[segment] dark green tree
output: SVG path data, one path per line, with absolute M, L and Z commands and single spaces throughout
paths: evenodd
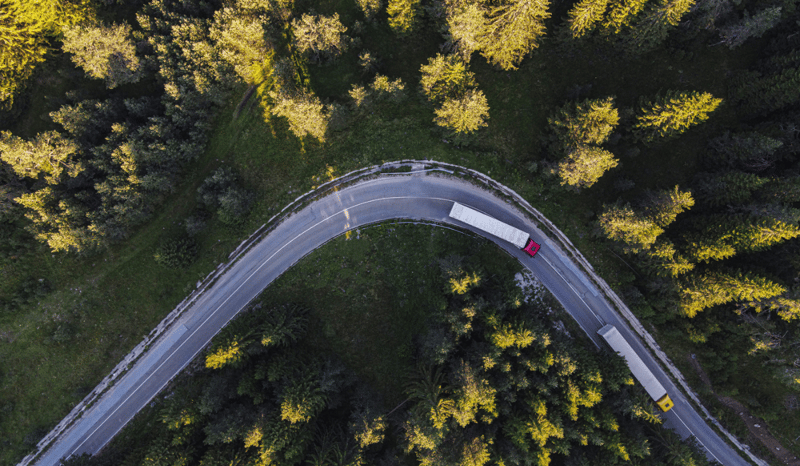
M 731 171 L 719 175 L 703 174 L 698 174 L 698 193 L 700 198 L 704 204 L 714 207 L 741 203 L 750 199 L 753 193 L 770 181 L 769 179 L 760 177 L 754 174 L 746 173 L 738 171 Z
M 722 39 L 722 43 L 732 49 L 739 47 L 748 39 L 752 37 L 760 37 L 767 31 L 777 25 L 781 18 L 781 12 L 782 8 L 779 6 L 774 6 L 763 9 L 751 17 L 745 9 L 744 16 L 738 23 L 725 26 L 719 29 L 720 35 Z

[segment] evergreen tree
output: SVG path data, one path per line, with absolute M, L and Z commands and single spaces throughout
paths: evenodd
M 658 276 L 667 277 L 676 277 L 694 269 L 694 265 L 687 259 L 678 253 L 672 241 L 659 239 L 654 243 L 652 247 L 642 253 L 642 262 L 643 267 L 653 274 Z
M 800 202 L 800 176 L 793 176 L 789 177 L 772 179 L 766 184 L 758 190 L 758 195 L 762 198 L 780 202 L 793 203 Z
M 309 92 L 289 93 L 280 92 L 276 95 L 277 101 L 271 112 L 273 115 L 286 118 L 289 123 L 289 129 L 299 138 L 310 136 L 320 141 L 325 141 L 331 119 L 339 109 L 334 105 L 324 105 L 316 95 Z
M 389 26 L 395 33 L 401 36 L 406 36 L 413 32 L 416 27 L 418 20 L 420 0 L 388 0 L 387 12 L 389 16 Z
M 731 49 L 734 49 L 740 46 L 748 39 L 752 37 L 760 37 L 767 31 L 777 25 L 781 18 L 781 12 L 782 8 L 779 6 L 774 6 L 763 9 L 751 17 L 745 9 L 744 17 L 740 22 L 720 28 L 720 35 L 723 43 Z
M 770 181 L 769 179 L 760 177 L 753 174 L 736 171 L 732 171 L 719 175 L 703 174 L 699 174 L 698 191 L 700 197 L 705 204 L 714 207 L 741 203 L 750 199 L 753 193 Z
M 647 198 L 644 203 L 645 214 L 659 226 L 665 228 L 673 222 L 680 213 L 691 208 L 695 202 L 690 191 L 680 191 L 679 187 L 675 186 L 672 190 L 664 190 L 648 193 Z
M 605 236 L 614 241 L 621 242 L 626 252 L 637 252 L 649 249 L 664 230 L 654 221 L 636 212 L 628 205 L 613 204 L 604 206 L 603 212 L 599 216 L 598 222 Z
M 459 4 L 452 8 L 448 8 L 446 13 L 447 17 L 446 39 L 448 48 L 460 56 L 465 62 L 469 62 L 473 52 L 480 49 L 483 38 L 487 32 L 487 22 L 486 13 L 480 3 L 476 2 L 470 2 L 465 4 Z
M 8 132 L 0 132 L 0 157 L 2 161 L 10 165 L 18 176 L 36 179 L 42 176 L 50 184 L 57 184 L 62 180 L 62 176 L 74 178 L 84 170 L 84 165 L 77 160 L 79 148 L 77 144 L 56 131 L 49 131 L 38 134 L 34 140 L 26 141 Z
M 502 0 L 490 9 L 488 13 L 488 24 L 481 48 L 482 55 L 493 65 L 505 70 L 516 69 L 524 57 L 537 47 L 539 38 L 545 34 L 544 21 L 551 16 L 547 10 L 549 5 L 548 0 Z
M 619 115 L 617 110 L 614 106 L 614 97 L 609 97 L 604 99 L 587 99 L 581 102 L 575 102 L 569 103 L 557 109 L 553 116 L 547 119 L 550 127 L 555 132 L 558 145 L 562 148 L 569 148 L 592 144 L 597 145 L 605 143 L 619 122 Z
M 489 109 L 488 102 L 482 91 L 475 89 L 470 89 L 460 98 L 452 98 L 445 100 L 441 107 L 436 108 L 434 122 L 438 125 L 452 131 L 456 134 L 469 134 L 479 129 L 488 125 L 486 121 L 488 119 Z
M 572 8 L 567 14 L 568 18 L 567 21 L 572 38 L 579 38 L 593 31 L 597 25 L 603 18 L 606 10 L 608 6 L 609 0 L 582 0 L 576 4 Z
M 266 20 L 263 14 L 246 14 L 239 8 L 226 7 L 216 11 L 214 15 L 214 21 L 209 34 L 215 45 L 220 57 L 233 68 L 237 75 L 246 83 L 252 85 L 258 85 L 261 80 L 271 74 L 272 60 L 272 45 L 268 42 L 264 28 Z
M 690 92 L 690 93 L 670 91 L 663 97 L 659 97 L 652 101 L 644 102 L 633 129 L 644 142 L 654 142 L 658 137 L 667 138 L 674 137 L 682 133 L 690 127 L 708 119 L 708 114 L 714 111 L 721 103 L 722 99 L 715 98 L 709 93 Z
M 383 0 L 357 0 L 358 5 L 365 17 L 367 21 L 373 21 L 375 17 L 380 11 L 383 8 L 384 4 Z
M 561 179 L 561 185 L 567 185 L 575 189 L 588 188 L 595 184 L 604 173 L 610 169 L 618 166 L 618 161 L 611 152 L 598 147 L 587 145 L 580 145 L 569 150 L 566 156 L 558 163 L 556 172 Z
M 43 62 L 48 51 L 48 40 L 60 34 L 63 28 L 80 22 L 91 17 L 90 1 L 84 0 L 69 1 L 51 0 L 26 1 L 22 0 L 1 0 L 0 5 L 0 76 L 0 103 L 10 107 L 16 94 L 20 88 L 31 76 L 37 65 Z
M 698 13 L 698 17 L 696 20 L 700 26 L 706 29 L 714 29 L 716 22 L 729 15 L 734 9 L 733 3 L 729 0 L 698 0 L 696 3 L 696 9 Z
M 800 100 L 800 65 L 797 61 L 796 53 L 783 56 L 773 57 L 768 64 L 763 73 L 758 71 L 747 71 L 736 77 L 731 85 L 731 94 L 734 99 L 739 102 L 747 112 L 764 115 L 791 106 Z
M 635 19 L 630 29 L 622 41 L 623 46 L 627 53 L 635 56 L 652 50 L 659 46 L 666 38 L 670 30 L 675 27 L 694 4 L 694 0 L 657 0 L 659 3 L 649 3 L 642 14 Z
M 421 87 L 423 95 L 432 103 L 440 104 L 449 99 L 461 98 L 469 90 L 474 89 L 477 85 L 474 73 L 469 71 L 466 63 L 457 55 L 452 54 L 448 55 L 437 54 L 435 57 L 428 59 L 428 63 L 420 67 L 421 77 Z
M 298 50 L 309 55 L 313 63 L 318 63 L 326 59 L 336 58 L 347 48 L 348 38 L 344 33 L 348 30 L 340 23 L 338 12 L 332 16 L 314 15 L 304 14 L 298 19 L 292 20 L 292 30 Z
M 113 25 L 108 26 L 103 24 L 91 25 L 84 25 L 66 27 L 64 31 L 62 50 L 72 55 L 72 61 L 83 69 L 90 76 L 97 79 L 104 79 L 108 88 L 112 89 L 120 85 L 138 82 L 142 75 L 142 66 L 136 54 L 136 48 L 130 37 L 132 28 L 127 24 Z
M 648 0 L 622 0 L 617 2 L 611 2 L 605 19 L 602 24 L 604 31 L 608 34 L 617 34 L 630 25 L 633 20 L 644 8 Z
M 800 236 L 800 227 L 794 224 L 789 224 L 773 217 L 753 218 L 747 215 L 716 215 L 708 216 L 698 222 L 704 227 L 702 233 L 696 236 L 689 236 L 690 243 L 688 249 L 690 256 L 696 261 L 705 261 L 725 259 L 741 252 L 761 251 L 786 240 Z
M 740 167 L 752 171 L 761 171 L 773 165 L 776 151 L 783 146 L 783 142 L 779 140 L 765 136 L 756 132 L 735 133 L 725 132 L 722 136 L 716 137 L 709 142 L 709 147 L 714 150 L 709 156 L 709 164 L 716 168 L 722 165 L 730 167 Z
M 733 273 L 717 272 L 708 272 L 702 275 L 690 277 L 681 287 L 681 313 L 689 318 L 693 317 L 699 312 L 707 308 L 735 301 L 755 301 L 770 298 L 781 294 L 787 291 L 782 286 L 749 272 L 744 273 L 738 271 Z

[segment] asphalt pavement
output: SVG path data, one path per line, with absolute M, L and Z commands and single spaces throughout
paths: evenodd
M 93 454 L 100 450 L 189 363 L 197 356 L 221 328 L 274 280 L 304 256 L 331 239 L 355 228 L 391 219 L 412 219 L 445 223 L 472 229 L 448 217 L 452 203 L 457 202 L 483 212 L 529 233 L 543 247 L 534 258 L 497 238 L 489 238 L 531 270 L 599 346 L 603 340 L 595 333 L 605 324 L 615 325 L 661 382 L 675 403 L 675 407 L 665 415 L 666 424 L 685 438 L 692 435 L 707 449 L 708 456 L 725 465 L 736 466 L 749 464 L 709 427 L 667 376 L 646 348 L 581 270 L 532 223 L 510 204 L 488 191 L 454 178 L 421 174 L 386 175 L 342 189 L 312 203 L 287 219 L 247 252 L 186 311 L 167 334 L 155 342 L 147 353 L 121 379 L 45 452 L 35 464 L 45 466 L 58 464 L 61 458 L 86 452 Z

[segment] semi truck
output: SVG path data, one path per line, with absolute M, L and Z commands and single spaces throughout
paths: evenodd
M 667 412 L 673 407 L 673 403 L 662 384 L 660 383 L 627 341 L 614 326 L 609 324 L 600 329 L 598 333 L 608 344 L 614 351 L 623 356 L 627 364 L 634 376 L 645 389 L 648 394 L 656 403 L 662 411 Z
M 529 234 L 482 213 L 458 203 L 454 203 L 450 212 L 449 216 L 466 224 L 493 235 L 513 244 L 533 257 L 540 250 L 540 245 L 535 242 L 531 239 Z

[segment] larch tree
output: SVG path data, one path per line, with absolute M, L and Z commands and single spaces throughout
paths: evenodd
M 613 204 L 604 206 L 603 212 L 599 216 L 599 225 L 605 236 L 614 241 L 620 242 L 626 252 L 637 252 L 649 249 L 655 242 L 657 238 L 664 231 L 654 221 L 636 212 L 628 205 Z
M 95 249 L 101 244 L 102 240 L 96 233 L 91 231 L 87 217 L 88 211 L 85 207 L 69 198 L 63 198 L 51 185 L 33 192 L 24 194 L 14 200 L 27 209 L 25 216 L 32 222 L 29 229 L 39 241 L 47 243 L 52 252 L 75 252 L 80 253 Z
M 633 20 L 644 8 L 648 0 L 622 0 L 613 2 L 609 6 L 608 11 L 602 24 L 604 32 L 611 34 L 617 34 L 630 25 Z
M 446 38 L 449 49 L 461 56 L 465 62 L 469 62 L 473 52 L 480 49 L 483 38 L 487 31 L 487 22 L 486 13 L 484 7 L 476 1 L 464 4 L 459 4 L 455 8 L 448 9 L 446 21 L 447 25 Z
M 302 14 L 301 18 L 292 20 L 292 29 L 295 39 L 295 44 L 299 51 L 307 53 L 313 63 L 318 63 L 326 59 L 336 58 L 347 48 L 348 38 L 344 33 L 348 30 L 340 21 L 338 13 L 330 16 Z
M 602 99 L 587 99 L 581 102 L 569 103 L 556 110 L 555 114 L 548 119 L 549 126 L 555 134 L 559 145 L 563 148 L 576 147 L 582 145 L 597 145 L 605 143 L 619 122 L 619 115 L 617 110 L 614 106 L 614 97 L 610 97 Z
M 91 77 L 105 80 L 107 87 L 112 89 L 120 85 L 138 82 L 142 75 L 142 66 L 136 54 L 136 48 L 130 37 L 131 27 L 126 24 L 112 25 L 94 24 L 72 26 L 65 28 L 63 41 L 62 50 L 71 54 L 72 61 L 86 72 Z
M 481 53 L 491 64 L 505 70 L 511 70 L 516 69 L 522 60 L 538 46 L 538 41 L 545 33 L 544 21 L 550 17 L 548 0 L 502 0 L 489 9 L 487 29 L 481 47 Z
M 0 5 L 0 103 L 9 106 L 13 103 L 14 95 L 32 74 L 37 65 L 43 61 L 48 51 L 48 38 L 56 36 L 66 27 L 80 22 L 92 16 L 89 0 L 64 1 L 60 0 L 42 0 L 36 1 L 14 0 L 1 0 Z
M 79 148 L 78 144 L 56 131 L 48 131 L 39 134 L 31 141 L 26 141 L 8 132 L 1 132 L 0 137 L 0 158 L 6 163 L 10 165 L 18 176 L 36 179 L 42 176 L 50 184 L 58 184 L 61 180 L 62 176 L 75 177 L 85 168 L 77 159 Z
M 737 215 L 711 215 L 697 222 L 704 226 L 701 234 L 688 236 L 689 244 L 688 250 L 693 259 L 699 261 L 708 261 L 725 259 L 741 252 L 762 251 L 782 242 L 800 236 L 800 227 L 792 223 L 787 223 L 771 216 L 755 218 L 749 215 L 741 214 Z
M 593 31 L 602 20 L 608 6 L 609 0 L 581 0 L 570 9 L 567 14 L 567 22 L 571 34 L 573 38 L 579 38 Z
M 591 187 L 608 170 L 618 165 L 618 161 L 610 151 L 600 148 L 599 144 L 606 142 L 619 121 L 618 111 L 614 107 L 613 97 L 602 99 L 588 99 L 581 102 L 569 103 L 558 109 L 552 117 L 548 118 L 549 125 L 554 134 L 555 140 L 554 149 L 557 156 L 562 157 L 554 171 L 561 179 L 561 184 L 577 189 Z
M 434 58 L 429 58 L 427 64 L 420 66 L 421 78 L 420 83 L 423 95 L 432 103 L 440 103 L 446 100 L 463 96 L 467 91 L 477 86 L 474 73 L 468 70 L 467 63 L 457 55 L 452 54 L 448 55 L 437 54 Z
M 476 131 L 480 128 L 488 125 L 487 121 L 489 114 L 489 106 L 486 98 L 482 91 L 475 89 L 470 89 L 463 94 L 460 98 L 450 98 L 444 101 L 442 105 L 435 110 L 435 116 L 434 121 L 437 125 L 451 130 L 457 134 L 469 134 Z
M 678 252 L 672 241 L 659 239 L 652 245 L 652 247 L 643 253 L 641 263 L 646 270 L 658 276 L 667 277 L 676 277 L 693 270 L 695 266 L 688 259 Z
M 645 214 L 661 227 L 665 228 L 675 220 L 678 214 L 690 209 L 695 203 L 690 191 L 681 191 L 677 185 L 672 190 L 662 190 L 648 193 L 644 206 Z
M 595 184 L 606 171 L 617 166 L 618 161 L 611 152 L 596 146 L 584 145 L 580 145 L 569 150 L 564 158 L 558 163 L 556 171 L 561 180 L 561 185 L 568 185 L 575 189 L 587 188 Z
M 690 277 L 681 287 L 681 313 L 687 317 L 694 317 L 699 312 L 707 308 L 736 301 L 756 301 L 778 296 L 786 291 L 785 287 L 749 272 L 734 271 L 730 273 L 726 272 L 710 272 L 697 276 Z
M 238 76 L 246 83 L 252 85 L 257 85 L 266 74 L 259 69 L 268 68 L 266 75 L 270 74 L 271 68 L 272 45 L 268 42 L 264 28 L 266 19 L 263 15 L 245 14 L 237 8 L 224 8 L 217 11 L 214 16 L 214 22 L 210 30 L 210 36 L 215 43 L 221 58 L 232 67 Z
M 633 128 L 638 137 L 644 141 L 649 143 L 661 138 L 669 138 L 674 137 L 684 132 L 690 127 L 707 120 L 709 116 L 721 103 L 722 99 L 716 98 L 709 93 L 669 91 L 664 97 L 658 97 L 653 100 L 644 102 L 636 118 L 636 122 Z
M 365 17 L 366 21 L 373 21 L 375 17 L 380 11 L 383 7 L 384 3 L 383 0 L 357 0 L 358 5 Z
M 489 110 L 488 102 L 483 92 L 477 89 L 477 83 L 473 73 L 468 70 L 466 62 L 459 56 L 454 54 L 446 55 L 438 54 L 421 67 L 421 92 L 432 103 L 436 105 L 434 122 L 439 126 L 449 129 L 457 136 L 470 134 L 487 125 Z
M 787 291 L 781 295 L 756 300 L 747 303 L 748 307 L 752 308 L 758 312 L 774 312 L 783 320 L 790 322 L 800 318 L 800 294 L 797 289 L 792 289 Z
M 651 3 L 646 6 L 643 13 L 636 18 L 621 44 L 628 54 L 636 55 L 650 51 L 659 46 L 666 38 L 670 30 L 677 26 L 681 19 L 691 8 L 694 4 L 694 0 L 658 0 L 658 3 Z
M 310 136 L 320 141 L 325 141 L 329 126 L 334 113 L 338 110 L 334 105 L 324 105 L 318 96 L 306 91 L 294 93 L 282 92 L 276 94 L 276 102 L 271 111 L 272 115 L 283 117 L 288 120 L 290 130 L 299 138 Z
M 388 0 L 387 12 L 389 16 L 389 26 L 395 33 L 401 36 L 405 36 L 413 32 L 418 22 L 420 4 L 420 0 Z

